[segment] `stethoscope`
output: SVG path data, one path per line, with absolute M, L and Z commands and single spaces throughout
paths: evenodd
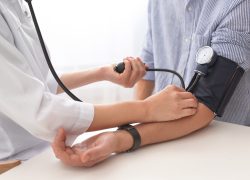
M 205 46 L 200 49 L 199 50 L 196 55 L 196 61 L 198 64 L 196 69 L 195 70 L 195 75 L 192 81 L 188 87 L 186 89 L 185 86 L 184 80 L 182 77 L 179 73 L 173 70 L 167 69 L 153 69 L 147 68 L 146 71 L 153 71 L 166 72 L 171 73 L 177 76 L 180 80 L 182 88 L 188 90 L 186 91 L 192 92 L 195 87 L 199 81 L 201 77 L 206 76 L 208 73 L 208 68 L 213 65 L 216 59 L 216 54 L 211 47 L 207 46 Z M 82 102 L 81 100 L 68 89 L 60 79 L 57 74 L 52 64 L 47 50 L 38 24 L 32 4 L 32 0 L 25 0 L 28 4 L 34 24 L 44 55 L 49 68 L 51 72 L 58 84 L 63 90 L 64 92 L 70 96 L 73 100 Z M 115 66 L 114 69 L 117 73 L 122 73 L 125 69 L 125 64 L 122 62 Z

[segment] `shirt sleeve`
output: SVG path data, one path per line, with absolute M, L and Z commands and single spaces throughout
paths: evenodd
M 152 32 L 152 28 L 151 25 L 152 25 L 151 20 L 151 3 L 152 5 L 151 0 L 149 1 L 148 10 L 148 29 L 146 37 L 146 40 L 143 48 L 141 54 L 141 58 L 146 65 L 150 68 L 154 68 L 154 64 L 153 47 Z M 147 72 L 145 76 L 144 77 L 145 80 L 155 80 L 155 73 L 153 72 Z
M 50 70 L 48 73 L 48 75 L 46 81 L 46 83 L 51 93 L 56 94 L 57 94 L 58 84 L 54 77 L 53 76 Z M 59 77 L 61 76 L 59 75 L 58 75 Z
M 230 8 L 226 9 L 225 15 L 212 35 L 212 47 L 218 55 L 225 57 L 232 60 L 236 62 L 245 69 L 249 69 L 250 65 L 250 10 L 249 12 L 250 6 L 250 1 L 244 0 L 246 1 L 236 1 L 239 3 L 232 3 Z
M 51 93 L 56 94 L 57 94 L 57 90 L 59 85 L 58 84 L 51 71 L 49 69 L 46 81 L 46 84 L 49 89 Z M 50 56 L 50 52 L 48 48 L 47 47 L 46 45 L 47 51 L 49 56 Z M 62 75 L 57 72 L 58 77 L 60 78 L 60 76 Z
M 5 40 L 1 35 L 0 38 L 0 80 L 1 84 L 0 93 L 0 111 L 16 123 L 38 138 L 49 141 L 53 140 L 58 128 L 63 127 L 70 136 L 78 135 L 86 131 L 92 123 L 94 115 L 94 108 L 92 104 L 78 102 L 55 95 L 49 91 L 46 84 L 33 76 L 30 66 L 26 62 L 25 57 L 12 45 Z
M 14 39 L 10 29 L 2 15 L 0 13 L 0 35 L 10 43 L 14 45 Z

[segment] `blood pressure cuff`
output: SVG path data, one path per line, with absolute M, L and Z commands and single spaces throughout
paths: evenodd
M 208 68 L 208 72 L 206 76 L 201 77 L 197 84 L 192 91 L 192 93 L 196 96 L 198 100 L 204 104 L 214 112 L 217 116 L 222 117 L 225 109 L 233 94 L 244 73 L 245 72 L 243 68 L 242 68 L 236 63 L 226 58 L 219 56 L 217 56 L 217 60 L 215 62 L 212 66 Z

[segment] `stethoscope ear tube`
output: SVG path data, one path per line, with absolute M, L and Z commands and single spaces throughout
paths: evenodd
M 66 94 L 68 94 L 73 100 L 82 102 L 79 98 L 72 93 L 63 83 L 58 76 L 52 64 L 46 48 L 41 32 L 37 21 L 33 7 L 31 1 L 33 0 L 25 0 L 28 4 L 31 14 L 36 30 L 44 55 L 47 63 L 51 72 L 58 84 L 63 90 Z
M 31 0 L 25 0 L 27 3 L 29 7 L 33 21 L 38 37 L 44 54 L 46 61 L 51 72 L 58 84 L 63 90 L 64 92 L 70 96 L 73 100 L 82 102 L 81 100 L 68 89 L 60 79 L 57 74 L 52 64 L 46 48 L 39 25 L 38 24 L 35 14 L 32 4 Z M 166 72 L 171 73 L 175 75 L 180 79 L 182 88 L 185 89 L 185 84 L 183 79 L 181 75 L 177 72 L 173 70 L 165 69 L 152 69 L 148 68 L 147 71 L 151 71 Z M 114 71 L 115 71 L 118 73 L 122 73 L 125 69 L 125 65 L 122 61 L 122 63 L 119 63 L 118 65 L 114 67 Z M 190 86 L 189 88 L 186 90 L 190 90 Z M 198 82 L 194 81 L 195 84 Z M 199 81 L 199 79 L 196 80 Z M 191 88 L 192 90 L 192 87 Z

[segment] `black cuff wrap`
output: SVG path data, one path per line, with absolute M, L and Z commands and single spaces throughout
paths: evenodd
M 196 96 L 198 100 L 204 104 L 214 112 L 217 116 L 222 117 L 222 116 L 227 105 L 234 92 L 244 73 L 245 72 L 243 68 L 241 68 L 238 64 L 233 61 L 223 57 L 219 56 L 218 56 L 216 61 L 208 70 L 208 74 L 205 76 L 200 78 L 199 82 L 197 84 L 191 92 Z M 195 77 L 194 75 L 193 81 L 192 79 L 191 83 L 194 81 Z

